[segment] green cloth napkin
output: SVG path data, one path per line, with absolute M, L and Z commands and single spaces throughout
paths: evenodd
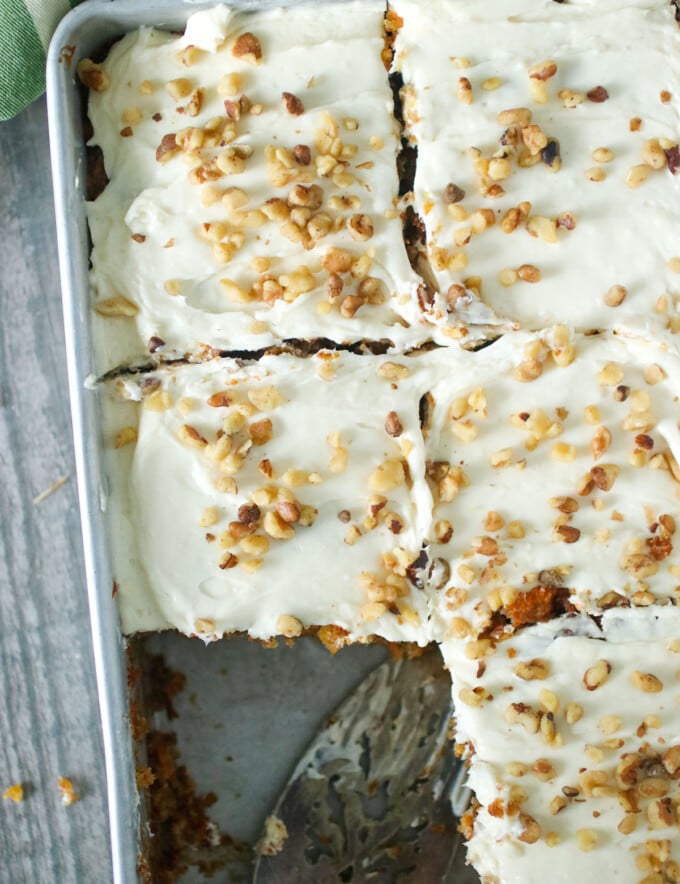
M 62 17 L 81 0 L 0 0 L 0 120 L 7 120 L 15 115 L 44 92 L 46 52 L 52 35 Z

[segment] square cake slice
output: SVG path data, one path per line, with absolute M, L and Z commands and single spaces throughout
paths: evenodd
M 420 391 L 408 366 L 411 361 L 326 351 L 303 360 L 288 355 L 264 356 L 257 364 L 226 360 L 168 367 L 140 380 L 118 381 L 120 391 L 141 401 L 114 401 L 108 422 L 112 533 L 123 627 L 128 633 L 169 627 L 208 639 L 239 631 L 264 640 L 278 634 L 293 637 L 308 627 L 329 627 L 323 635 L 355 641 L 376 635 L 391 641 L 413 641 L 423 644 L 430 640 L 429 613 L 419 574 L 421 544 L 429 523 L 431 502 L 425 480 L 419 409 Z
M 255 349 L 289 338 L 326 338 L 342 344 L 368 338 L 402 345 L 427 335 L 416 295 L 420 280 L 411 270 L 403 240 L 396 158 L 401 142 L 384 62 L 383 3 L 363 1 L 314 9 L 305 5 L 254 12 L 235 11 L 222 6 L 192 15 L 182 36 L 143 27 L 116 42 L 101 65 L 81 62 L 80 77 L 91 86 L 88 109 L 94 132 L 91 143 L 100 146 L 109 185 L 87 206 L 93 242 L 91 277 L 97 321 L 97 347 L 105 369 L 148 350 L 197 354 L 207 347 L 223 351 Z
M 610 606 L 642 606 L 678 598 L 680 555 L 676 539 L 680 445 L 677 415 L 680 369 L 677 357 L 660 346 L 608 333 L 571 337 L 565 326 L 556 326 L 541 335 L 510 334 L 475 354 L 462 351 L 454 362 L 449 348 L 429 355 L 431 362 L 440 361 L 440 379 L 431 390 L 426 451 L 428 475 L 435 500 L 429 554 L 438 565 L 433 572 L 433 605 L 442 633 L 477 640 L 481 635 L 498 634 L 575 609 L 598 615 Z
M 517 0 L 399 0 L 392 5 L 403 26 L 397 32 L 395 66 L 405 79 L 402 94 L 408 135 L 417 148 L 414 206 L 425 228 L 426 250 L 438 293 L 431 299 L 430 316 L 445 335 L 480 335 L 478 326 L 539 329 L 564 321 L 583 331 L 626 325 L 659 337 L 676 333 L 680 325 L 677 307 L 680 206 L 679 166 L 680 33 L 671 4 L 663 2 L 604 3 L 592 0 L 576 3 Z
M 680 707 L 678 703 L 678 667 L 680 660 L 680 611 L 673 606 L 607 611 L 599 622 L 580 614 L 529 627 L 491 650 L 481 659 L 470 659 L 459 640 L 445 643 L 441 648 L 453 679 L 457 741 L 469 764 L 469 781 L 476 795 L 475 809 L 467 814 L 468 858 L 487 884 L 529 884 L 612 881 L 622 884 L 669 884 L 680 879 L 680 837 L 677 824 L 680 804 Z

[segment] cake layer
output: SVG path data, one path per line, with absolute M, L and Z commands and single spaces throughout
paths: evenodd
M 416 301 L 419 278 L 412 273 L 405 249 L 397 203 L 399 186 L 396 165 L 399 137 L 386 70 L 382 60 L 384 3 L 331 3 L 313 11 L 306 5 L 256 12 L 237 12 L 221 5 L 190 17 L 183 37 L 143 27 L 114 44 L 101 66 L 81 62 L 80 77 L 91 86 L 88 109 L 94 132 L 92 143 L 101 147 L 109 184 L 87 208 L 93 243 L 91 280 L 95 298 L 97 349 L 103 369 L 149 351 L 195 353 L 207 346 L 223 350 L 259 349 L 281 339 L 325 337 L 341 343 L 371 338 L 403 345 L 428 334 L 407 324 L 424 324 Z
M 435 500 L 428 556 L 436 562 L 431 589 L 438 622 L 434 632 L 476 638 L 485 631 L 519 627 L 575 609 L 597 614 L 616 604 L 642 606 L 679 596 L 680 554 L 675 541 L 680 449 L 677 404 L 680 387 L 680 365 L 675 355 L 654 344 L 609 333 L 591 336 L 570 335 L 565 326 L 557 326 L 541 335 L 511 334 L 478 352 L 455 355 L 451 348 L 429 354 L 432 378 L 440 377 L 430 388 L 429 431 L 426 444 L 429 480 Z
M 614 327 L 622 323 L 658 337 L 670 336 L 680 328 L 677 304 L 680 264 L 676 232 L 680 223 L 679 132 L 680 86 L 680 35 L 670 4 L 649 1 L 623 4 L 593 0 L 562 4 L 545 0 L 435 0 L 426 4 L 411 0 L 400 0 L 392 5 L 403 21 L 397 35 L 395 65 L 404 77 L 403 99 L 407 131 L 418 149 L 414 204 L 426 227 L 427 253 L 438 290 L 429 313 L 444 334 L 460 335 L 468 323 L 504 328 L 541 328 L 563 321 L 583 330 Z
M 295 636 L 308 626 L 334 625 L 354 640 L 373 635 L 425 644 L 430 636 L 425 592 L 420 587 L 417 558 L 430 520 L 430 497 L 424 481 L 423 445 L 419 421 L 419 386 L 410 375 L 409 360 L 324 352 L 305 360 L 277 354 L 246 365 L 232 359 L 178 366 L 119 383 L 126 395 L 141 398 L 141 404 L 117 402 L 109 420 L 111 519 L 123 627 L 126 632 L 172 627 L 207 639 L 242 630 L 261 640 L 279 634 Z M 119 414 L 125 406 L 136 415 Z
M 458 740 L 470 761 L 470 783 L 479 802 L 467 853 L 486 883 L 518 884 L 609 881 L 629 884 L 674 882 L 680 879 L 680 836 L 677 829 L 680 800 L 680 707 L 678 703 L 678 669 L 680 661 L 680 611 L 674 607 L 652 607 L 643 610 L 607 610 L 599 624 L 584 615 L 567 616 L 550 624 L 532 626 L 473 660 L 458 641 L 447 642 L 441 647 L 452 676 Z

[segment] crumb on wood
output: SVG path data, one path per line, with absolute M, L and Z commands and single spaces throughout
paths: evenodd
M 75 803 L 79 800 L 79 796 L 75 791 L 71 779 L 63 777 L 58 778 L 58 787 L 61 794 L 61 798 L 63 806 L 69 806 Z
M 3 793 L 3 800 L 9 800 L 15 803 L 21 803 L 24 799 L 24 791 L 23 786 L 19 783 L 8 786 Z

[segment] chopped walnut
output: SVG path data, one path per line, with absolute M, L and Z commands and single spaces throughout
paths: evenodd
M 613 307 L 617 307 L 621 305 L 627 296 L 627 290 L 625 286 L 621 285 L 615 285 L 608 289 L 604 296 L 604 301 L 607 306 Z
M 542 833 L 541 827 L 535 818 L 527 814 L 520 814 L 520 823 L 523 827 L 521 832 L 518 837 L 520 841 L 528 844 L 532 844 L 538 841 Z
M 369 476 L 369 486 L 373 491 L 384 492 L 392 490 L 400 486 L 405 482 L 406 476 L 401 460 L 396 459 L 386 460 Z
M 531 123 L 532 113 L 528 108 L 514 108 L 499 112 L 497 116 L 497 120 L 500 125 L 505 127 L 514 126 L 519 126 L 523 127 L 527 126 Z
M 452 205 L 460 202 L 465 196 L 465 191 L 452 182 L 446 185 L 444 192 L 444 202 L 448 205 Z
M 276 633 L 285 637 L 290 638 L 299 637 L 302 633 L 303 629 L 303 625 L 299 619 L 291 615 L 280 615 L 276 622 Z
M 515 673 L 521 680 L 542 680 L 548 677 L 549 671 L 548 667 L 545 661 L 538 659 L 533 659 L 529 661 L 520 662 L 515 668 Z
M 310 149 L 307 145 L 299 144 L 293 148 L 293 155 L 295 160 L 299 165 L 306 166 L 310 165 L 311 161 L 311 153 Z
M 472 86 L 470 80 L 466 77 L 460 77 L 458 81 L 457 93 L 459 101 L 465 104 L 471 104 L 473 100 Z
M 77 69 L 77 73 L 80 80 L 86 87 L 97 92 L 104 92 L 110 87 L 110 79 L 108 75 L 101 65 L 94 62 L 88 58 L 83 58 L 78 64 Z
M 663 683 L 658 677 L 650 673 L 644 673 L 636 670 L 631 673 L 630 681 L 632 685 L 643 692 L 650 693 L 656 693 L 663 690 Z
M 136 304 L 121 295 L 117 295 L 94 303 L 93 308 L 100 315 L 111 318 L 130 318 L 136 316 L 139 310 Z
M 284 520 L 277 511 L 269 511 L 264 515 L 263 525 L 264 529 L 272 538 L 282 540 L 288 540 L 294 537 L 295 533 L 293 527 Z
M 398 415 L 394 410 L 387 415 L 385 422 L 385 429 L 388 434 L 393 437 L 400 437 L 403 431 L 403 426 Z
M 589 101 L 596 103 L 601 103 L 606 101 L 609 97 L 607 89 L 600 85 L 591 89 L 587 93 L 587 97 Z
M 585 671 L 583 678 L 583 683 L 588 691 L 594 691 L 607 681 L 611 672 L 611 666 L 606 660 L 600 659 Z
M 157 161 L 164 164 L 181 151 L 177 143 L 175 133 L 170 133 L 165 135 L 164 135 L 159 145 L 156 149 L 155 156 Z
M 250 32 L 245 32 L 237 38 L 232 48 L 232 54 L 236 57 L 252 63 L 259 62 L 262 58 L 262 48 L 259 40 L 255 35 Z
M 365 241 L 371 238 L 375 232 L 371 218 L 365 214 L 354 214 L 348 218 L 347 225 L 349 232 L 353 239 L 360 241 Z
M 303 115 L 304 111 L 304 107 L 302 101 L 295 95 L 289 92 L 282 92 L 282 101 L 288 113 L 295 116 Z

